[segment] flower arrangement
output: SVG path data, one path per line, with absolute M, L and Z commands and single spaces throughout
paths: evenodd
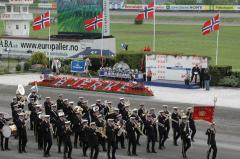
M 106 92 L 113 93 L 118 93 L 129 94 L 147 96 L 153 96 L 153 93 L 151 89 L 147 87 L 143 86 L 142 88 L 137 88 L 136 85 L 131 82 L 119 81 L 109 80 L 105 80 L 93 78 L 80 78 L 72 77 L 61 76 L 57 77 L 53 78 L 55 79 L 49 80 L 35 81 L 30 83 L 30 85 L 35 85 L 35 83 L 40 86 L 52 87 L 65 88 L 76 89 L 92 91 Z

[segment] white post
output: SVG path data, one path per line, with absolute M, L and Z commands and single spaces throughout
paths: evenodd
M 214 107 L 215 107 L 218 99 L 217 96 L 214 96 Z
M 216 54 L 216 65 L 218 65 L 218 60 L 219 46 L 219 39 L 220 27 L 219 28 L 217 32 L 217 41 Z M 220 17 L 220 11 L 219 13 L 219 19 Z M 220 25 L 220 24 L 219 23 L 219 25 Z
M 101 41 L 101 64 L 103 68 L 103 56 L 102 58 L 103 54 L 103 45 L 104 31 L 105 24 L 104 17 L 104 7 L 103 9 L 103 13 L 102 11 L 103 16 L 102 23 L 102 28 Z
M 156 42 L 156 25 L 155 27 L 156 23 L 156 18 L 155 5 L 155 0 L 154 1 L 154 11 L 153 24 L 154 25 L 153 28 L 153 52 L 157 51 L 156 50 L 155 46 Z
M 50 53 L 51 48 L 50 47 L 50 43 L 51 29 L 51 18 L 50 9 L 49 11 L 49 19 L 50 17 L 49 22 L 49 40 L 48 38 L 49 42 L 49 53 L 48 54 L 49 58 L 48 56 L 49 60 L 49 69 L 51 69 L 51 65 L 50 60 L 51 60 Z

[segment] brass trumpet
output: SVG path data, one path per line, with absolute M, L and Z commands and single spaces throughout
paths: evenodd
M 104 127 L 98 127 L 96 128 L 96 132 L 98 132 L 101 136 L 102 137 L 106 139 L 107 139 L 106 132 L 106 128 Z

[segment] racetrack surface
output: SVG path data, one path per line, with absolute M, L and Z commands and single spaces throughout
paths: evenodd
M 217 125 L 217 135 L 218 155 L 217 159 L 240 159 L 240 128 L 239 117 L 240 109 L 234 109 L 223 107 L 218 107 L 216 110 L 215 118 Z M 58 94 L 63 93 L 65 98 L 77 102 L 78 96 L 82 96 L 89 100 L 89 104 L 95 103 L 95 100 L 100 98 L 103 101 L 107 99 L 112 100 L 114 105 L 118 104 L 119 97 L 123 96 L 131 102 L 131 109 L 135 107 L 137 108 L 139 103 L 145 103 L 147 109 L 155 107 L 157 112 L 160 109 L 162 104 L 168 104 L 170 108 L 173 106 L 177 106 L 181 109 L 185 109 L 189 104 L 170 103 L 164 102 L 164 103 L 153 97 L 147 97 L 128 95 L 123 95 L 107 93 L 102 93 L 65 89 L 55 88 L 39 87 L 39 92 L 42 96 L 43 100 L 47 95 L 53 97 L 54 102 Z M 176 147 L 172 145 L 172 133 L 166 143 L 166 148 L 168 149 L 162 151 L 158 150 L 158 154 L 146 153 L 146 140 L 145 136 L 141 137 L 141 146 L 137 147 L 137 152 L 139 156 L 135 157 L 127 157 L 127 150 L 117 150 L 117 158 L 120 159 L 134 158 L 135 159 L 144 159 L 142 158 L 153 159 L 161 158 L 168 159 L 181 159 L 181 146 Z M 10 144 L 11 152 L 0 152 L 0 159 L 19 159 L 42 158 L 42 152 L 37 150 L 37 145 L 34 140 L 32 132 L 28 131 L 28 135 L 29 137 L 27 147 L 28 154 L 17 154 L 17 140 L 10 138 Z M 196 122 L 197 127 L 196 142 L 192 144 L 192 148 L 188 152 L 189 159 L 204 159 L 206 155 L 207 148 L 205 131 L 208 124 L 205 122 Z M 16 86 L 0 85 L 0 111 L 6 112 L 10 112 L 10 108 L 9 104 L 16 91 Z M 51 148 L 52 159 L 61 158 L 62 154 L 57 154 L 56 140 L 54 140 L 52 150 Z M 82 153 L 81 149 L 73 149 L 73 159 L 82 158 Z M 106 158 L 106 154 L 101 151 L 99 159 L 103 159 Z M 29 90 L 29 85 L 25 90 Z M 156 150 L 158 145 L 156 143 Z

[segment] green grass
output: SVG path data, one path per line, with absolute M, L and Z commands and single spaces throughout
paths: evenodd
M 217 34 L 218 33 L 214 32 L 207 36 L 201 36 L 201 26 L 195 25 L 156 25 L 156 51 L 158 52 L 165 53 L 197 55 L 203 55 L 211 57 L 210 64 L 215 64 L 216 38 Z M 140 25 L 128 24 L 111 24 L 111 34 L 116 37 L 116 47 L 118 52 L 122 51 L 120 45 L 123 41 L 129 44 L 129 52 L 141 52 L 146 45 L 152 47 L 153 35 L 153 25 L 147 24 Z M 221 26 L 219 41 L 219 65 L 232 65 L 234 69 L 240 69 L 240 41 L 239 39 L 240 35 L 240 31 L 239 27 L 229 26 Z M 40 31 L 31 31 L 30 33 L 31 37 L 43 37 L 47 38 L 48 34 L 48 28 Z M 51 35 L 57 34 L 57 25 L 51 25 Z M 4 24 L 0 23 L 0 32 L 3 36 L 3 25 Z
M 168 25 L 156 25 L 156 51 L 158 52 L 175 53 L 195 55 L 205 55 L 211 57 L 211 64 L 215 64 L 216 38 L 217 34 L 214 32 L 207 36 L 202 36 L 201 33 L 200 26 L 196 26 Z M 129 44 L 129 51 L 138 51 L 143 50 L 144 46 L 148 45 L 152 48 L 153 34 L 153 25 L 146 24 L 142 25 L 126 24 L 111 24 L 112 33 L 117 39 L 117 46 L 118 52 L 120 49 L 120 45 L 123 41 Z M 240 61 L 239 63 L 240 55 L 240 39 L 239 41 L 240 34 L 239 27 L 222 26 L 221 28 L 219 40 L 219 64 L 224 65 L 232 65 L 236 69 L 240 69 Z

